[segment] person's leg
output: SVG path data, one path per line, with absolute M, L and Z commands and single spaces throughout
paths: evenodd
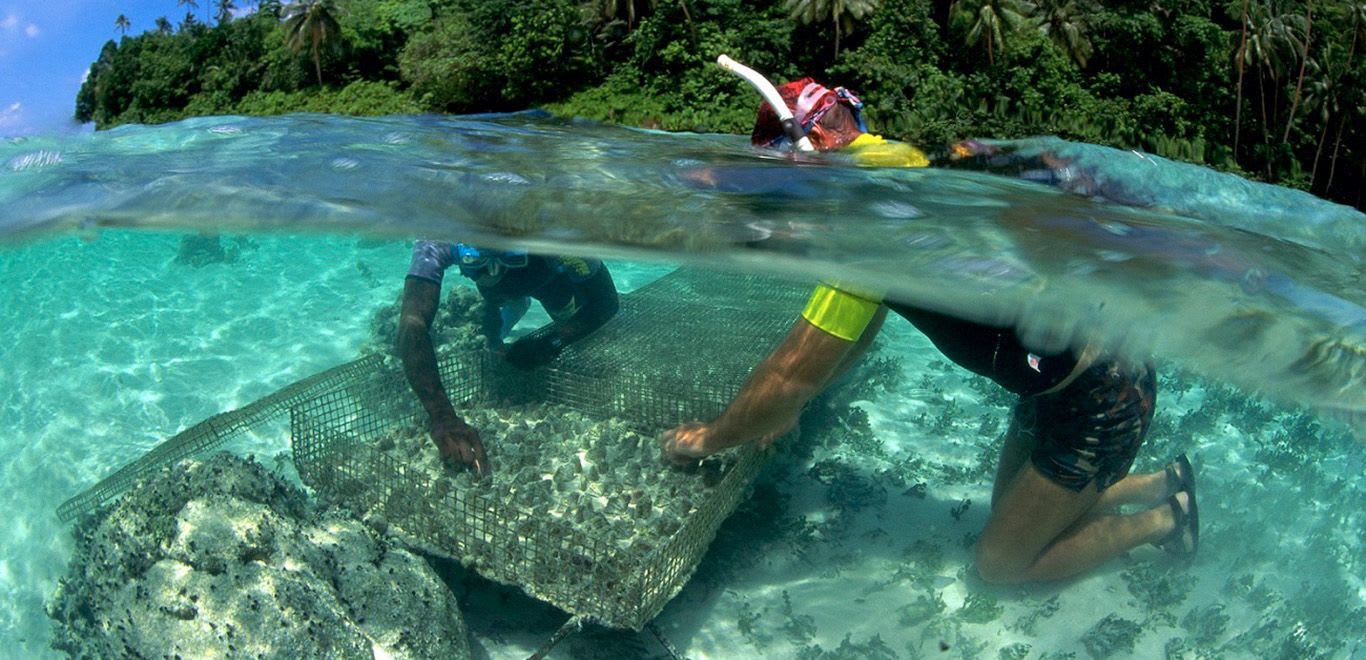
M 1165 471 L 1143 474 L 1130 474 L 1105 490 L 1096 504 L 1098 509 L 1109 509 L 1127 505 L 1140 505 L 1146 507 L 1152 507 L 1164 502 L 1180 488 L 1180 482 L 1172 477 Z
M 1027 461 L 1004 491 L 987 524 L 976 550 L 978 570 L 984 580 L 994 583 L 1016 583 L 1058 580 L 1081 573 L 1141 544 L 1159 541 L 1172 532 L 1176 522 L 1170 506 L 1160 506 L 1132 515 L 1097 515 L 1093 513 L 1102 496 L 1092 485 L 1080 492 L 1071 491 L 1053 482 Z
M 1179 520 L 1172 506 L 1164 505 L 1171 486 L 1163 473 L 1126 476 L 1151 420 L 1155 380 L 1149 366 L 1128 370 L 1115 363 L 1098 363 L 1058 394 L 1025 398 L 1014 410 L 1012 427 L 1015 437 L 1008 437 L 998 472 L 993 511 L 977 547 L 978 569 L 984 579 L 991 582 L 1022 582 L 1054 580 L 1076 575 L 1138 545 L 1167 538 Z M 1123 504 L 1148 504 L 1153 508 L 1133 515 L 1109 515 L 1106 509 Z M 1188 498 L 1183 492 L 1176 501 L 1181 510 L 1190 510 Z
M 1002 447 L 997 466 L 991 501 L 992 508 L 995 509 L 1005 489 L 1014 479 L 1037 446 L 1037 440 L 1031 431 L 1022 428 L 1014 415 L 1002 440 Z
M 1164 470 L 1160 472 L 1128 475 L 1102 492 L 1101 496 L 1095 504 L 1095 509 L 1111 509 L 1127 505 L 1138 505 L 1149 508 L 1164 502 L 1180 488 L 1180 482 Z M 992 492 L 992 506 L 995 507 L 1007 485 L 1011 483 L 1036 447 L 1038 442 L 1031 434 L 1021 432 L 1017 424 L 1012 422 L 1005 434 Z

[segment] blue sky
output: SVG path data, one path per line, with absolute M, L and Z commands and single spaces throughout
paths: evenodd
M 175 0 L 0 0 L 0 137 L 40 133 L 47 134 L 83 130 L 73 119 L 76 94 L 90 65 L 97 57 L 104 43 L 120 36 L 114 21 L 121 13 L 131 21 L 130 35 L 135 35 L 154 28 L 156 18 L 164 16 L 177 25 L 187 10 Z M 212 12 L 212 0 L 197 0 L 196 18 L 204 22 Z M 255 4 L 237 0 L 238 7 Z

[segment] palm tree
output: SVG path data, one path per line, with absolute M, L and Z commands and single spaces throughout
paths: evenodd
M 625 27 L 624 33 L 628 34 L 634 30 L 634 23 L 644 13 L 637 11 L 638 7 L 645 11 L 653 11 L 658 6 L 658 0 L 590 0 L 580 5 L 585 19 L 585 23 L 592 28 L 596 36 L 616 35 L 624 21 Z M 677 0 L 695 44 L 696 40 L 696 27 L 693 21 L 690 8 L 687 0 Z M 607 41 L 615 41 L 610 36 Z
M 189 14 L 191 9 L 196 9 L 200 6 L 196 0 L 177 0 L 177 7 L 184 6 L 188 6 L 187 14 Z M 188 21 L 183 25 L 192 25 L 198 21 Z M 206 20 L 208 20 L 208 6 L 206 6 Z
M 116 29 L 120 31 L 125 36 L 131 26 L 131 23 L 125 15 L 121 14 L 116 18 L 115 25 Z
M 1235 56 L 1235 64 L 1238 75 L 1237 92 L 1237 98 L 1235 108 L 1235 133 L 1233 147 L 1233 153 L 1236 161 L 1239 142 L 1241 123 L 1241 108 L 1245 67 L 1244 67 L 1247 49 L 1249 0 L 1241 0 L 1241 31 L 1240 44 Z
M 1366 0 L 1351 0 L 1337 8 L 1342 12 L 1342 22 L 1350 26 L 1352 40 L 1348 50 L 1346 67 L 1348 71 L 1352 70 L 1352 62 L 1356 46 L 1360 37 L 1366 34 Z
M 1302 17 L 1296 14 L 1282 13 L 1279 0 L 1256 0 L 1249 5 L 1247 47 L 1244 53 L 1245 64 L 1255 66 L 1259 71 L 1259 92 L 1264 142 L 1269 144 L 1270 138 L 1267 129 L 1271 122 L 1267 115 L 1265 87 L 1261 74 L 1265 73 L 1273 83 L 1273 88 L 1279 90 L 1279 83 L 1296 51 L 1302 49 L 1303 37 Z M 1273 98 L 1273 105 L 1279 102 Z
M 218 0 L 217 7 L 216 19 L 219 25 L 225 24 L 231 21 L 232 17 L 232 13 L 237 7 L 232 0 Z
M 1361 37 L 1366 35 L 1366 1 L 1360 0 L 1349 0 L 1345 4 L 1337 7 L 1341 14 L 1338 18 L 1342 23 L 1350 26 L 1352 38 L 1347 54 L 1346 64 L 1343 70 L 1347 72 L 1354 71 L 1352 67 L 1356 45 Z M 1340 113 L 1334 145 L 1333 153 L 1330 159 L 1330 167 L 1328 180 L 1324 189 L 1330 189 L 1335 175 L 1342 135 L 1348 113 Z M 1357 104 L 1359 115 L 1361 104 Z M 1348 103 L 1346 107 L 1352 107 L 1352 103 Z
M 1079 67 L 1084 68 L 1092 50 L 1092 45 L 1086 33 L 1090 30 L 1089 16 L 1099 11 L 1093 0 L 1038 0 L 1036 9 L 1032 17 L 1041 33 L 1050 38 Z
M 322 86 L 320 55 L 322 46 L 340 33 L 340 26 L 334 16 L 330 0 L 299 0 L 289 5 L 284 27 L 288 45 L 297 54 L 307 43 L 314 63 L 318 85 Z
M 1285 73 L 1288 60 L 1302 44 L 1302 27 L 1299 16 L 1280 13 L 1279 0 L 1258 0 L 1250 6 L 1249 23 L 1249 37 L 1247 57 L 1247 63 L 1261 66 L 1267 74 L 1276 78 Z
M 687 0 L 678 0 L 679 5 L 689 26 L 690 31 L 692 31 L 695 39 L 695 27 L 693 24 L 691 13 Z
M 829 20 L 835 32 L 834 53 L 838 55 L 841 35 L 852 33 L 855 21 L 860 20 L 874 12 L 878 4 L 877 0 L 785 0 L 785 8 L 789 10 L 792 19 L 799 19 L 806 24 Z
M 260 0 L 257 4 L 257 15 L 267 15 L 279 19 L 283 12 L 283 5 L 281 0 Z
M 168 19 L 164 16 L 156 19 L 155 23 L 157 32 L 161 34 L 171 34 L 174 28 Z
M 1332 118 L 1341 111 L 1338 101 L 1338 82 L 1340 74 L 1326 69 L 1317 62 L 1311 62 L 1313 77 L 1304 101 L 1307 108 L 1318 110 L 1322 126 L 1318 140 L 1311 169 L 1309 184 L 1311 191 L 1317 175 L 1317 171 Z M 1332 44 L 1329 44 L 1326 60 L 1331 62 L 1333 53 Z
M 1300 101 L 1305 75 L 1311 41 L 1313 22 L 1313 0 L 1307 0 L 1305 19 L 1305 30 L 1302 50 L 1300 54 L 1300 66 L 1296 85 L 1283 136 L 1281 142 L 1288 142 L 1295 115 Z
M 596 0 L 585 7 L 606 24 L 620 19 L 624 13 L 628 31 L 633 29 L 637 14 L 636 0 Z M 657 0 L 645 0 L 645 9 L 653 9 Z
M 973 47 L 985 42 L 989 63 L 994 64 L 994 51 L 1004 47 L 1005 35 L 1027 24 L 1026 16 L 1033 10 L 1034 6 L 1025 0 L 958 0 L 953 9 L 954 21 L 968 26 L 965 37 L 966 45 Z

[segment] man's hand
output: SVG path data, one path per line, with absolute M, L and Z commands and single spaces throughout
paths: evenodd
M 676 465 L 692 465 L 709 455 L 738 443 L 733 441 L 727 442 L 718 433 L 716 423 L 691 422 L 677 427 L 662 434 L 660 441 L 661 449 L 665 460 Z M 798 418 L 794 417 L 781 426 L 781 430 L 759 437 L 754 440 L 760 449 L 766 449 L 779 437 L 784 435 L 795 427 Z
M 661 448 L 665 460 L 676 465 L 691 465 L 714 452 L 712 445 L 715 434 L 714 425 L 698 422 L 691 422 L 665 432 L 660 439 Z
M 515 341 L 508 349 L 505 356 L 505 360 L 515 367 L 522 369 L 531 369 L 549 362 L 559 355 L 562 345 L 558 336 L 552 333 L 545 335 L 532 335 Z
M 443 460 L 448 464 L 470 466 L 480 477 L 491 475 L 491 468 L 477 430 L 457 418 L 456 420 L 432 421 L 430 435 L 438 448 Z

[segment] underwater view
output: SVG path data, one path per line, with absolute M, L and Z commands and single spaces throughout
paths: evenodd
M 522 113 L 455 117 L 211 117 L 62 137 L 40 136 L 0 140 L 0 367 L 9 531 L 0 537 L 0 646 L 17 657 L 93 656 L 524 657 L 555 644 L 549 657 L 1020 658 L 1351 658 L 1366 655 L 1366 383 L 1366 293 L 1362 285 L 1366 215 L 1309 195 L 1159 158 L 1048 138 L 990 143 L 989 157 L 948 169 L 861 167 L 836 155 L 790 157 L 751 148 L 744 137 L 628 129 Z M 862 359 L 804 409 L 795 427 L 765 451 L 738 446 L 681 469 L 660 457 L 659 435 L 676 424 L 715 417 L 793 322 L 818 281 L 835 281 L 974 322 L 1012 325 L 1030 344 L 1146 360 L 1156 365 L 1155 415 L 1132 472 L 1157 473 L 1183 453 L 1199 475 L 1199 549 L 1187 562 L 1145 543 L 1076 577 L 1029 586 L 990 584 L 978 575 L 974 550 L 992 511 L 993 481 L 1016 396 L 952 362 L 919 330 L 893 315 Z M 442 460 L 394 352 L 416 239 L 459 241 L 513 251 L 603 259 L 622 302 L 618 315 L 546 366 L 523 372 L 491 357 L 479 336 L 479 297 L 469 278 L 447 276 L 430 335 L 456 410 L 483 434 L 493 475 L 483 480 Z M 216 442 L 163 460 L 150 452 L 199 427 Z M 99 481 L 140 460 L 146 479 L 80 501 Z M 286 392 L 276 412 L 231 425 L 225 415 Z M 508 339 L 531 338 L 553 315 L 534 303 Z M 345 364 L 345 379 L 290 386 Z M 1069 176 L 1040 183 L 1039 172 L 1061 167 Z

